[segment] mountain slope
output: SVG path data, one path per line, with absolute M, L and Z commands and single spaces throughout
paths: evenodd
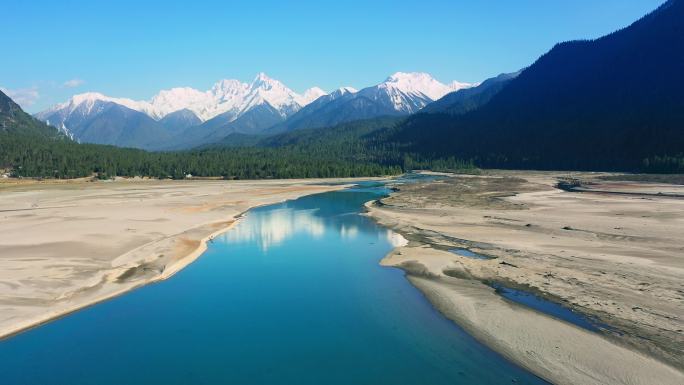
M 96 103 L 99 113 L 95 115 L 87 117 L 76 124 L 68 119 L 66 124 L 72 134 L 81 141 L 87 143 L 114 145 L 120 147 L 128 147 L 146 149 L 154 148 L 157 143 L 166 141 L 170 136 L 164 127 L 158 122 L 144 114 L 112 102 Z
M 134 110 L 112 101 L 104 101 L 97 99 L 88 99 L 81 102 L 74 103 L 67 109 L 58 110 L 51 113 L 43 113 L 39 116 L 49 124 L 59 127 L 71 137 L 81 142 L 147 149 L 153 148 L 156 143 L 168 140 L 170 135 L 163 125 L 141 112 Z
M 46 124 L 26 113 L 9 97 L 0 90 L 0 134 L 7 135 L 18 135 L 30 137 L 51 138 L 64 138 L 64 135 L 60 133 L 57 129 Z
M 476 86 L 459 90 L 448 94 L 436 101 L 425 106 L 420 112 L 427 113 L 447 113 L 456 115 L 465 113 L 476 109 L 485 104 L 513 79 L 521 72 L 514 72 L 516 73 L 501 74 L 493 78 L 488 79 Z
M 455 82 L 448 86 L 441 83 L 425 73 L 406 73 L 398 72 L 387 78 L 384 82 L 374 86 L 365 88 L 357 92 L 349 88 L 343 88 L 319 99 L 303 108 L 280 125 L 273 127 L 269 132 L 280 132 L 300 129 L 332 126 L 345 122 L 372 118 L 382 116 L 403 116 L 416 112 L 428 104 L 450 92 L 455 91 L 455 87 L 466 88 L 469 84 Z
M 283 117 L 278 110 L 267 103 L 261 103 L 251 108 L 246 112 L 234 120 L 229 120 L 220 115 L 198 126 L 192 126 L 181 132 L 172 138 L 159 144 L 155 149 L 172 150 L 188 149 L 223 141 L 226 137 L 238 137 L 232 134 L 254 135 L 262 133 L 265 129 L 283 121 Z
M 593 41 L 573 41 L 559 44 L 521 73 L 481 108 L 461 116 L 421 114 L 403 124 L 387 139 L 403 142 L 411 151 L 476 159 L 481 166 L 533 168 L 594 169 L 611 169 L 630 170 L 640 167 L 646 158 L 677 156 L 684 151 L 684 53 L 684 0 L 670 0 L 655 11 L 628 27 Z
M 170 113 L 158 121 L 166 130 L 171 135 L 177 134 L 185 130 L 190 127 L 196 126 L 202 124 L 202 122 L 199 117 L 189 109 L 183 109 Z

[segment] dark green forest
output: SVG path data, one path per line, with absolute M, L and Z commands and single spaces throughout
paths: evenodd
M 32 177 L 71 178 L 88 176 L 95 174 L 102 178 L 114 176 L 147 176 L 163 178 L 182 178 L 189 174 L 196 176 L 219 176 L 229 179 L 335 177 L 372 176 L 398 174 L 402 172 L 402 167 L 395 162 L 383 161 L 373 156 L 362 153 L 345 155 L 332 144 L 324 146 L 249 147 L 245 148 L 211 149 L 183 152 L 167 152 L 153 153 L 140 150 L 89 144 L 80 144 L 64 139 L 55 139 L 0 133 L 0 164 L 3 168 L 10 169 L 13 176 Z
M 670 173 L 684 172 L 684 51 L 673 47 L 684 47 L 684 1 L 669 1 L 651 13 L 627 27 L 595 40 L 575 41 L 560 43 L 511 80 L 486 103 L 478 108 L 455 116 L 454 110 L 463 111 L 455 100 L 455 106 L 438 104 L 436 113 L 419 113 L 409 118 L 395 129 L 380 133 L 385 141 L 405 144 L 402 150 L 430 157 L 455 156 L 472 160 L 482 168 L 495 168 L 566 170 L 633 171 Z

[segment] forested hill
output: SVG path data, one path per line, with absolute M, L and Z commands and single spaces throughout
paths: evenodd
M 58 130 L 34 118 L 22 110 L 20 106 L 16 104 L 13 100 L 0 90 L 0 134 L 11 135 L 16 135 L 31 136 L 43 138 L 53 138 L 57 139 L 62 137 Z
M 632 170 L 657 167 L 662 172 L 684 166 L 684 49 L 684 0 L 670 0 L 658 9 L 624 29 L 593 41 L 573 41 L 559 44 L 512 80 L 483 107 L 462 116 L 420 114 L 410 119 L 386 139 L 405 143 L 409 151 L 441 156 L 450 155 L 473 160 L 483 167 L 496 167 L 556 169 Z

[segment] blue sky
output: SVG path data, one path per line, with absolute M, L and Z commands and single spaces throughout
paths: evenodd
M 206 91 L 218 79 L 233 78 L 248 82 L 261 70 L 299 92 L 316 84 L 327 91 L 347 84 L 359 88 L 380 82 L 395 71 L 422 71 L 430 73 L 441 81 L 479 81 L 502 72 L 514 71 L 530 64 L 559 41 L 597 37 L 627 25 L 661 4 L 664 0 L 504 0 L 324 1 L 145 1 L 36 1 L 4 2 L 1 17 L 4 33 L 0 34 L 3 57 L 0 61 L 0 87 L 10 92 L 30 112 L 39 111 L 76 93 L 98 91 L 111 96 L 147 99 L 161 89 L 177 86 L 189 86 Z

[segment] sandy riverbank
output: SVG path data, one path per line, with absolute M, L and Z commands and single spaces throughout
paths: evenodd
M 684 192 L 684 186 L 596 180 L 597 175 L 576 173 L 572 177 L 595 179 L 596 184 L 588 186 L 603 192 L 567 192 L 555 189 L 556 178 L 569 173 L 496 172 L 486 176 L 458 176 L 439 182 L 401 186 L 400 191 L 383 200 L 381 205 L 369 205 L 369 214 L 379 222 L 401 233 L 409 240 L 409 244 L 392 252 L 381 263 L 404 269 L 412 283 L 422 291 L 437 308 L 480 340 L 513 361 L 552 382 L 560 384 L 678 384 L 684 382 L 683 366 L 684 262 L 684 199 L 664 196 L 658 192 L 677 194 Z M 595 317 L 621 332 L 593 333 L 505 300 L 481 282 L 492 281 L 531 291 L 578 311 Z M 496 258 L 480 260 L 460 256 L 447 251 L 458 246 Z M 622 194 L 610 194 L 611 189 L 616 189 Z
M 340 189 L 343 185 L 326 185 L 317 183 L 342 182 L 351 180 L 208 181 L 175 181 L 128 180 L 112 182 L 43 183 L 0 183 L 0 320 L 0 337 L 7 336 L 149 283 L 168 278 L 195 260 L 206 248 L 206 242 L 235 223 L 237 217 L 250 208 L 295 198 L 304 195 Z

